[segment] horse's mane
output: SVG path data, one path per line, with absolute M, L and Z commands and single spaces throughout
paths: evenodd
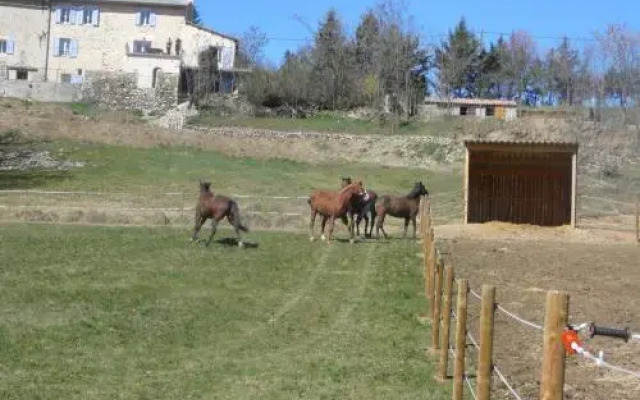
M 342 194 L 347 191 L 346 190 L 351 188 L 353 186 L 359 183 L 356 182 L 355 183 L 351 183 L 343 188 L 342 187 L 338 193 L 341 194 Z
M 419 190 L 419 186 L 416 185 L 406 197 L 409 199 L 414 199 L 418 197 L 419 196 L 418 194 Z

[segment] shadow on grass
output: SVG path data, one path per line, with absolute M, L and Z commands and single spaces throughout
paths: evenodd
M 226 247 L 238 247 L 238 239 L 236 238 L 224 238 L 216 240 L 215 239 L 214 243 L 222 245 Z M 244 248 L 249 249 L 255 249 L 259 247 L 259 245 L 260 244 L 251 242 L 243 241 L 244 247 Z

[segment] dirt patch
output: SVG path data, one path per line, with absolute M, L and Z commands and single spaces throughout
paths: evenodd
M 473 290 L 480 294 L 483 284 L 495 285 L 497 289 L 497 300 L 502 306 L 528 320 L 543 325 L 545 296 L 548 290 L 562 290 L 570 293 L 570 322 L 576 324 L 591 321 L 607 326 L 629 327 L 636 332 L 640 331 L 640 320 L 636 319 L 640 301 L 640 247 L 622 237 L 606 237 L 599 231 L 521 227 L 504 224 L 488 224 L 472 226 L 445 226 L 437 228 L 438 244 L 445 259 L 455 267 L 457 277 L 468 279 Z M 542 332 L 524 326 L 497 311 L 495 326 L 494 361 L 523 398 L 538 398 L 542 342 Z M 567 359 L 565 392 L 568 399 L 594 400 L 608 399 L 617 400 L 640 398 L 640 385 L 637 379 L 599 368 L 581 358 L 573 356 Z M 595 351 L 603 350 L 606 361 L 634 371 L 640 371 L 640 341 L 625 343 L 619 340 L 596 338 L 586 342 L 588 349 Z M 469 330 L 477 339 L 479 302 L 470 294 L 470 309 Z M 495 378 L 492 386 L 499 399 L 513 398 Z M 476 351 L 471 350 L 470 366 L 475 364 Z

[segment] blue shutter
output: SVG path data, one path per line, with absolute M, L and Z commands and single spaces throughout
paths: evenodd
M 77 58 L 78 54 L 78 49 L 79 51 L 78 45 L 78 41 L 75 39 L 71 39 L 70 43 L 69 52 L 69 56 L 72 58 Z
M 53 51 L 53 56 L 55 57 L 59 57 L 60 53 L 60 49 L 59 44 L 60 46 L 60 42 L 59 38 L 55 37 L 54 37 L 52 41 Z
M 55 22 L 56 24 L 60 24 L 61 22 L 61 16 L 62 12 L 61 11 L 61 7 L 60 9 L 59 7 L 55 9 Z
M 150 15 L 150 26 L 155 27 L 157 22 L 157 16 L 155 12 L 151 12 Z
M 142 24 L 142 14 L 139 10 L 136 14 L 136 25 L 138 25 L 138 26 Z
M 100 11 L 98 7 L 97 7 L 92 10 L 92 18 L 93 26 L 99 26 Z
M 8 55 L 14 54 L 14 42 L 10 40 L 6 42 L 6 54 L 10 54 Z
M 71 24 L 75 25 L 77 16 L 76 15 L 76 9 L 72 8 L 70 8 L 69 11 L 69 24 Z

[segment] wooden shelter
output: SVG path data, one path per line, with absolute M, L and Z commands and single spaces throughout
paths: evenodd
M 464 216 L 464 223 L 481 223 L 491 221 L 499 221 L 546 226 L 576 225 L 576 197 L 578 144 L 566 142 L 500 141 L 467 140 L 465 144 L 466 148 L 466 160 L 464 186 L 465 201 Z

